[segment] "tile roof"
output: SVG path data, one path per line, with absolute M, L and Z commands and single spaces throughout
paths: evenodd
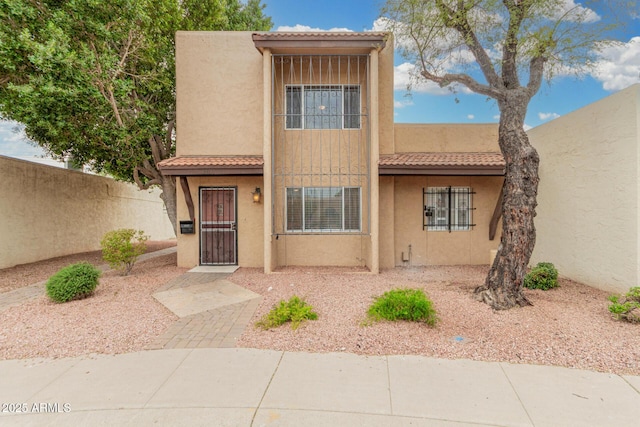
M 256 47 L 260 50 L 268 48 L 283 52 L 294 49 L 328 50 L 343 49 L 367 52 L 373 49 L 384 49 L 389 34 L 384 32 L 328 32 L 275 32 L 253 33 L 252 38 Z
M 299 31 L 301 32 L 283 32 L 275 31 L 277 32 L 255 33 L 252 35 L 254 40 L 282 40 L 286 39 L 293 40 L 308 40 L 329 39 L 338 40 L 336 39 L 351 40 L 380 40 L 386 38 L 388 33 L 382 32 L 337 32 L 331 31 L 309 32 Z
M 239 174 L 262 174 L 264 161 L 262 156 L 178 156 L 161 161 L 158 165 L 158 167 L 164 175 L 216 175 Z
M 470 175 L 474 174 L 487 175 L 503 175 L 505 163 L 502 153 L 492 152 L 475 153 L 471 152 L 435 152 L 431 153 L 421 152 L 417 153 L 399 153 L 380 156 L 379 165 L 381 174 L 400 174 L 404 173 L 415 174 L 436 174 L 440 173 L 451 175 L 457 174 Z

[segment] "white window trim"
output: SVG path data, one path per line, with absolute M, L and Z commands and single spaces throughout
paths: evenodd
M 340 129 L 345 130 L 357 130 L 362 129 L 362 92 L 360 84 L 285 84 L 284 101 L 284 124 L 285 130 L 336 130 Z M 304 102 L 305 98 L 305 89 L 311 87 L 340 87 L 342 95 L 342 113 L 341 128 L 305 128 L 305 106 Z M 357 87 L 359 96 L 359 113 L 358 127 L 345 127 L 345 95 L 344 97 L 345 87 Z M 301 112 L 300 117 L 301 123 L 300 127 L 287 127 L 288 109 L 288 98 L 287 94 L 290 87 L 301 87 Z
M 294 234 L 315 233 L 323 234 L 336 233 L 360 233 L 362 230 L 362 188 L 357 186 L 342 186 L 340 187 L 285 187 L 284 208 L 284 212 L 285 232 Z M 306 222 L 305 203 L 305 188 L 340 188 L 341 190 L 342 225 L 342 229 L 305 229 Z M 301 212 L 302 218 L 302 229 L 288 229 L 288 216 L 289 212 L 287 208 L 287 195 L 289 189 L 294 189 L 297 188 L 301 190 L 302 204 Z M 359 216 L 358 221 L 359 225 L 358 229 L 345 229 L 345 189 L 357 189 L 358 191 Z

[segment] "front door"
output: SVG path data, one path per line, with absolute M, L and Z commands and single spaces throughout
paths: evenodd
M 237 227 L 236 204 L 236 188 L 223 187 L 225 188 L 200 188 L 200 195 L 200 229 L 201 251 L 200 260 L 202 265 L 237 265 Z

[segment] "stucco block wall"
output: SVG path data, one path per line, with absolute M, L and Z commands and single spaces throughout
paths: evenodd
M 252 43 L 251 32 L 188 32 L 178 31 L 176 35 L 177 147 L 177 155 L 261 155 L 263 151 L 263 99 L 262 56 Z
M 276 241 L 277 266 L 365 266 L 367 262 L 369 236 L 357 234 L 353 235 L 344 234 L 328 235 L 302 235 L 291 234 L 287 235 L 280 235 Z
M 378 86 L 378 107 L 379 151 L 382 154 L 394 154 L 394 61 L 393 38 L 391 36 L 387 42 L 387 46 L 378 54 L 379 62 L 378 73 L 379 77 Z
M 178 234 L 177 238 L 178 252 L 178 266 L 189 268 L 194 267 L 200 264 L 200 234 L 198 228 L 200 217 L 199 207 L 200 203 L 199 188 L 204 187 L 237 187 L 237 211 L 238 266 L 243 267 L 262 267 L 264 263 L 263 240 L 264 221 L 263 223 L 264 203 L 254 203 L 252 195 L 256 187 L 263 188 L 262 177 L 189 177 L 188 181 L 195 210 L 195 234 Z M 178 184 L 177 193 L 178 220 L 189 220 L 189 215 L 182 188 Z
M 635 85 L 607 98 L 530 130 L 528 134 L 541 159 L 536 224 L 537 240 L 530 264 L 542 261 L 554 262 L 561 275 L 592 286 L 614 292 L 626 292 L 630 287 L 639 285 L 639 270 L 640 266 L 638 245 L 639 217 L 638 204 L 640 200 L 639 189 L 640 109 L 640 85 Z
M 385 195 L 383 199 L 386 204 L 393 200 L 393 230 L 394 250 L 392 254 L 389 253 L 389 243 L 385 243 L 385 268 L 388 268 L 391 259 L 394 266 L 411 265 L 415 266 L 428 265 L 478 265 L 489 264 L 490 250 L 498 247 L 501 234 L 499 230 L 493 241 L 489 240 L 489 223 L 498 198 L 503 178 L 499 177 L 427 176 L 399 176 L 381 181 L 381 193 Z M 467 231 L 428 231 L 423 228 L 423 188 L 442 186 L 469 186 L 474 191 L 472 221 L 476 226 Z M 402 252 L 408 257 L 411 250 L 411 258 L 409 262 L 402 262 Z
M 158 191 L 140 191 L 137 186 L 120 182 L 107 178 L 0 156 L 0 256 L 0 268 L 7 267 L 80 252 L 99 250 L 101 237 L 107 232 L 119 228 L 131 228 L 144 230 L 152 239 L 159 240 L 169 239 L 175 236 Z
M 394 124 L 395 153 L 412 152 L 499 152 L 498 137 L 498 124 Z

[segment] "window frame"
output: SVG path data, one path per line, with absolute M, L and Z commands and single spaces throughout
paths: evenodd
M 358 130 L 362 128 L 362 97 L 361 84 L 286 84 L 284 91 L 284 126 L 285 130 Z M 336 90 L 339 88 L 341 97 L 340 104 L 341 110 L 339 114 L 335 114 L 340 118 L 340 127 L 308 127 L 307 119 L 321 119 L 322 115 L 313 115 L 305 114 L 306 105 L 306 91 L 311 91 L 322 90 L 323 87 L 327 90 Z M 300 95 L 299 106 L 300 104 L 300 113 L 289 112 L 290 96 L 290 92 L 291 88 L 297 88 Z M 357 111 L 353 112 L 354 106 L 347 112 L 347 105 L 349 104 L 345 95 L 354 89 L 357 89 Z M 299 120 L 299 126 L 291 126 L 289 123 L 295 119 Z M 356 121 L 357 126 L 352 126 L 346 127 L 347 122 L 352 125 Z
M 423 229 L 430 231 L 471 231 L 475 225 L 473 222 L 473 194 L 476 194 L 470 186 L 436 186 L 432 187 L 423 188 Z M 466 221 L 461 222 L 460 218 L 463 212 L 467 215 Z M 442 200 L 444 200 L 444 205 L 434 206 Z M 447 199 L 440 199 L 444 196 Z M 444 223 L 435 223 L 444 221 Z M 445 216 L 440 216 L 444 213 Z
M 293 234 L 318 233 L 360 233 L 362 230 L 362 188 L 358 186 L 351 186 L 299 187 L 285 187 L 284 208 L 284 224 L 285 232 Z M 341 193 L 340 208 L 340 216 L 341 228 L 307 228 L 307 211 L 306 198 L 308 189 L 329 189 L 327 190 L 339 189 Z M 346 214 L 346 206 L 345 202 L 346 196 L 346 189 L 356 189 L 358 198 L 357 203 L 357 218 L 358 228 L 345 228 L 348 221 Z M 289 226 L 289 190 L 295 191 L 297 188 L 301 192 L 300 207 L 300 228 L 290 229 Z

